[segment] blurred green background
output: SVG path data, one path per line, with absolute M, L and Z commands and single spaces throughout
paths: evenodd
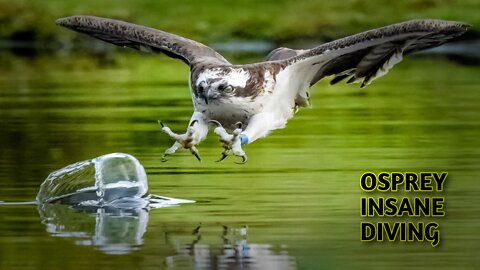
M 333 1 L 303 0 L 292 1 L 284 0 L 269 0 L 265 1 L 247 0 L 229 1 L 215 0 L 193 1 L 164 0 L 160 1 L 144 0 L 133 1 L 125 0 L 108 0 L 98 1 L 94 0 L 74 1 L 53 0 L 45 1 L 20 0 L 12 1 L 0 0 L 0 37 L 12 40 L 35 40 L 44 43 L 64 42 L 68 39 L 73 39 L 77 36 L 60 30 L 53 23 L 56 18 L 77 14 L 103 16 L 125 20 L 161 29 L 208 43 L 233 39 L 264 39 L 276 42 L 296 41 L 302 38 L 329 39 L 401 21 L 420 18 L 434 18 L 464 21 L 478 26 L 480 22 L 478 0 L 416 0 L 394 1 L 381 0 L 367 1 L 355 0 Z
M 230 157 L 222 163 L 215 163 L 222 149 L 213 133 L 198 147 L 203 160 L 200 164 L 185 150 L 164 163 L 160 162 L 161 153 L 173 143 L 159 129 L 156 119 L 161 119 L 179 133 L 184 130 L 193 110 L 188 89 L 188 67 L 178 61 L 119 48 L 56 26 L 54 22 L 57 17 L 81 14 L 111 17 L 170 31 L 214 46 L 235 63 L 259 61 L 275 46 L 307 47 L 360 31 L 414 18 L 435 18 L 465 21 L 477 27 L 480 21 L 480 3 L 476 1 L 419 0 L 399 1 L 208 1 L 93 1 L 0 1 L 0 201 L 32 201 L 40 185 L 50 172 L 72 163 L 112 152 L 125 152 L 136 156 L 147 169 L 151 194 L 197 200 L 196 204 L 126 215 L 133 218 L 124 223 L 115 220 L 105 227 L 103 214 L 60 209 L 52 212 L 57 216 L 45 218 L 34 206 L 0 206 L 0 269 L 271 269 L 477 269 L 480 265 L 480 186 L 480 90 L 478 33 L 469 32 L 467 48 L 457 45 L 449 48 L 450 54 L 422 54 L 409 57 L 366 89 L 359 89 L 357 85 L 329 85 L 327 80 L 319 82 L 312 91 L 312 107 L 303 109 L 283 128 L 246 147 L 250 162 L 238 167 Z M 440 222 L 441 244 L 433 249 L 429 243 L 361 243 L 359 201 L 365 194 L 359 187 L 360 176 L 366 171 L 449 171 L 445 193 L 436 195 L 446 197 L 446 217 L 427 220 Z M 113 256 L 107 251 L 113 240 L 122 242 L 127 254 Z M 145 233 L 131 220 L 146 221 Z M 248 225 L 246 237 L 237 232 Z M 224 235 L 222 224 L 228 226 L 228 234 Z M 200 233 L 192 233 L 200 223 Z

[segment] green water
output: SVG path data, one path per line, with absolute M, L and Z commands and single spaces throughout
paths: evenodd
M 90 58 L 67 56 L 28 58 L 9 57 L 2 60 L 0 71 L 0 201 L 32 201 L 35 197 L 39 186 L 49 173 L 68 164 L 113 152 L 125 152 L 136 156 L 144 165 L 149 177 L 150 193 L 166 196 L 196 200 L 196 204 L 154 210 L 146 214 L 148 221 L 145 233 L 137 237 L 137 244 L 124 255 L 113 255 L 88 242 L 96 227 L 95 216 L 65 209 L 68 225 L 77 228 L 78 235 L 51 235 L 34 205 L 0 206 L 0 269 L 161 269 L 168 268 L 191 269 L 227 268 L 232 269 L 340 269 L 348 268 L 393 269 L 417 268 L 428 269 L 478 269 L 480 262 L 480 188 L 478 184 L 480 173 L 480 68 L 456 65 L 443 59 L 407 59 L 366 89 L 340 84 L 334 87 L 322 82 L 314 88 L 311 108 L 301 110 L 285 129 L 275 131 L 268 137 L 245 147 L 250 159 L 246 165 L 236 165 L 231 157 L 221 163 L 215 163 L 222 150 L 213 133 L 200 146 L 201 164 L 185 150 L 164 163 L 160 162 L 161 153 L 173 143 L 160 130 L 156 122 L 159 118 L 177 132 L 184 130 L 192 111 L 187 82 L 188 68 L 172 60 L 120 52 L 113 65 L 109 58 L 98 61 Z M 400 172 L 445 171 L 449 173 L 443 195 L 446 201 L 446 217 L 428 219 L 440 223 L 441 244 L 434 248 L 428 243 L 360 243 L 360 197 L 365 195 L 359 188 L 359 177 L 366 171 L 396 171 Z M 227 236 L 222 237 L 223 225 L 230 227 Z M 245 226 L 249 226 L 246 236 L 238 231 Z M 200 223 L 199 233 L 191 233 Z

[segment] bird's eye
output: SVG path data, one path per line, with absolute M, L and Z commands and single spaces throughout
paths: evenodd
M 234 89 L 233 88 L 231 85 L 222 84 L 218 86 L 218 89 L 219 91 L 230 92 Z
M 203 92 L 204 88 L 201 84 L 200 86 L 197 87 L 198 91 Z

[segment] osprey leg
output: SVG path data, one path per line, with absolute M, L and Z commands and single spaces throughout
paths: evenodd
M 166 157 L 169 155 L 174 154 L 182 145 L 180 143 L 176 142 L 170 148 L 166 149 L 164 153 L 161 158 L 162 163 L 167 161 Z
M 201 161 L 198 150 L 196 147 L 202 140 L 204 140 L 208 132 L 208 124 L 200 118 L 200 120 L 194 112 L 194 114 L 187 129 L 186 133 L 182 134 L 178 134 L 174 132 L 168 127 L 159 121 L 163 131 L 173 139 L 176 141 L 170 148 L 166 149 L 161 159 L 162 163 L 168 160 L 165 158 L 169 155 L 174 154 L 178 149 L 182 148 L 189 149 L 192 154 L 200 161 Z
M 246 163 L 248 159 L 246 154 L 242 148 L 242 140 L 241 138 L 242 126 L 241 122 L 237 123 L 237 129 L 233 130 L 232 134 L 229 134 L 218 121 L 212 120 L 208 122 L 214 123 L 217 126 L 214 131 L 215 134 L 217 134 L 224 150 L 222 153 L 222 157 L 216 162 L 219 162 L 225 159 L 232 152 L 233 154 L 242 158 L 242 162 L 237 162 L 235 163 L 242 164 Z

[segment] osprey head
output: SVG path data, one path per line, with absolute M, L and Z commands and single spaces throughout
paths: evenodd
M 229 67 L 227 68 L 218 68 L 208 69 L 200 73 L 195 83 L 195 95 L 207 104 L 212 101 L 216 100 L 227 99 L 236 95 L 236 90 L 240 88 L 245 88 L 247 82 L 250 77 L 248 72 L 243 69 L 237 69 Z

